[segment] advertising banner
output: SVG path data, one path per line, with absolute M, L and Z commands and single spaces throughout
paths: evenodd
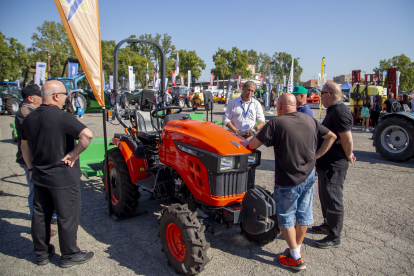
M 191 83 L 191 70 L 188 70 L 188 78 L 187 83 L 188 81 L 187 86 L 189 90 Z M 188 95 L 188 91 L 187 89 L 187 93 Z
M 266 90 L 265 105 L 265 111 L 269 111 L 270 109 L 271 90 L 270 85 L 270 77 L 269 70 L 267 70 L 266 77 Z
M 36 62 L 36 71 L 35 80 L 35 84 L 38 84 L 39 86 L 43 85 L 44 82 L 45 84 L 45 79 L 46 63 L 44 62 Z
M 184 75 L 181 75 L 180 85 L 184 85 Z
M 396 71 L 396 95 L 397 97 L 399 92 L 400 78 L 401 73 L 400 71 Z
M 175 71 L 172 71 L 171 74 L 172 79 L 171 82 L 171 86 L 174 86 L 175 84 Z
M 71 78 L 75 77 L 76 76 L 78 72 L 78 68 L 79 64 L 77 63 L 73 63 L 69 62 L 68 65 L 68 77 Z
M 179 73 L 179 56 L 177 51 L 176 63 L 175 66 L 175 72 L 177 76 Z
M 238 74 L 238 88 L 241 89 L 241 74 Z
M 283 86 L 286 87 L 286 75 L 284 75 L 283 78 Z
M 128 86 L 130 91 L 132 91 L 132 87 L 134 86 L 133 79 L 133 68 L 132 66 L 128 66 L 128 76 L 129 84 Z
M 288 87 L 287 92 L 290 93 L 293 91 L 294 71 L 294 58 L 292 55 L 292 62 L 290 74 L 288 83 Z
M 62 21 L 77 57 L 89 83 L 97 101 L 103 107 L 105 106 L 104 93 L 103 94 L 102 67 L 101 40 L 100 31 L 98 0 L 78 0 L 74 1 L 64 0 L 54 0 Z
M 216 85 L 218 89 L 219 86 L 219 77 L 217 75 L 217 82 Z
M 211 73 L 210 76 L 210 86 L 213 86 L 214 73 Z
M 260 89 L 264 88 L 263 87 L 264 81 L 264 77 L 262 76 L 260 76 Z
M 149 80 L 149 72 L 148 67 L 148 63 L 147 61 L 146 74 L 146 81 L 148 84 Z
M 20 88 L 20 80 L 15 80 L 16 85 L 17 83 L 18 88 Z
M 113 81 L 113 77 L 111 74 L 109 77 L 109 87 L 111 90 L 114 89 Z
M 228 105 L 229 100 L 233 92 L 234 86 L 236 84 L 236 80 L 237 74 L 235 74 L 235 73 L 231 75 L 228 82 L 227 91 L 227 95 L 226 97 L 225 104 Z
M 105 86 L 106 88 L 105 81 L 105 74 L 103 70 L 102 72 L 103 86 L 104 92 L 105 90 Z

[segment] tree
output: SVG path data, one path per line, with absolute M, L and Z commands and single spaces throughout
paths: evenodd
M 281 83 L 283 82 L 283 76 L 285 75 L 288 80 L 290 74 L 292 62 L 292 57 L 290 54 L 283 52 L 275 52 L 272 57 L 271 65 L 271 69 L 273 76 L 274 80 L 274 84 Z M 294 79 L 297 79 L 299 72 L 299 78 L 303 71 L 303 69 L 299 66 L 298 68 L 298 63 L 297 59 L 294 59 Z
M 251 64 L 255 65 L 256 69 L 257 72 L 259 68 L 260 59 L 256 51 L 252 49 L 248 51 L 246 50 L 243 51 L 247 53 L 249 59 L 248 62 L 250 64 Z
M 141 84 L 141 87 L 145 86 L 146 81 L 145 78 L 146 66 L 147 62 L 147 58 L 139 55 L 134 51 L 131 50 L 130 46 L 126 46 L 125 48 L 119 50 L 118 59 L 118 81 L 121 82 L 121 76 L 125 76 L 127 80 L 129 75 L 128 66 L 132 66 L 135 77 L 136 82 Z
M 38 33 L 33 33 L 32 38 L 32 46 L 28 50 L 30 54 L 30 62 L 33 64 L 38 61 L 47 62 L 47 57 L 49 53 L 50 59 L 50 77 L 55 76 L 60 76 L 63 69 L 64 63 L 68 57 L 74 57 L 76 56 L 63 24 L 55 21 L 45 21 L 42 25 L 37 28 Z
M 264 77 L 267 73 L 268 68 L 271 75 L 271 57 L 266 53 L 260 53 L 258 57 L 258 72 L 260 72 Z
M 411 62 L 410 58 L 403 54 L 399 56 L 394 56 L 393 58 L 386 60 L 387 59 L 381 60 L 380 59 L 379 66 L 380 67 L 376 67 L 372 70 L 374 70 L 376 74 L 382 74 L 388 68 L 395 68 L 401 72 L 400 81 L 400 91 L 408 91 L 414 89 L 414 62 Z
M 253 72 L 247 69 L 249 61 L 249 57 L 247 51 L 241 51 L 236 47 L 232 47 L 232 51 L 227 51 L 223 49 L 219 48 L 217 52 L 213 55 L 213 59 L 216 67 L 212 71 L 214 75 L 219 76 L 220 79 L 228 79 L 232 73 L 242 74 L 242 78 L 249 78 Z M 224 77 L 223 74 L 223 64 L 224 66 Z
M 14 38 L 6 38 L 0 31 L 0 78 L 5 79 L 14 80 L 23 75 L 24 70 L 26 66 L 27 58 L 27 53 L 24 46 L 20 43 Z

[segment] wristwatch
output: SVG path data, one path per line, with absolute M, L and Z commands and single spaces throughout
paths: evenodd
M 28 169 L 29 172 L 32 172 L 33 170 L 33 168 Z

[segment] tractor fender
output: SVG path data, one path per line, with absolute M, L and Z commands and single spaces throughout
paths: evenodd
M 402 111 L 401 112 L 387 113 L 383 114 L 385 115 L 380 115 L 380 119 L 387 117 L 393 116 L 398 117 L 405 117 L 413 121 L 414 121 L 414 114 L 412 113 L 410 113 Z
M 138 179 L 139 180 L 149 177 L 149 174 L 145 172 L 148 167 L 148 164 L 146 158 L 138 158 L 134 155 L 135 149 L 131 148 L 126 141 L 122 141 L 118 138 L 112 138 L 110 143 L 117 146 L 121 152 L 127 165 L 129 174 L 132 182 L 134 185 Z

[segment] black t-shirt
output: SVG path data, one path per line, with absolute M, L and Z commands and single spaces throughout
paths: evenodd
M 335 171 L 344 170 L 348 168 L 348 161 L 344 151 L 342 147 L 340 138 L 339 133 L 343 133 L 352 130 L 353 120 L 352 114 L 349 107 L 348 107 L 341 101 L 335 103 L 328 107 L 326 111 L 326 116 L 322 124 L 335 134 L 337 138 L 330 149 L 321 157 L 317 161 L 315 166 L 319 169 L 326 170 L 331 169 Z M 319 139 L 318 149 L 320 147 L 323 141 Z
M 72 168 L 64 164 L 61 160 L 66 154 L 74 149 L 76 142 L 80 133 L 86 126 L 80 122 L 71 114 L 61 110 L 57 106 L 41 105 L 24 119 L 22 133 L 22 140 L 27 140 L 33 159 L 32 163 L 33 167 L 32 182 L 36 185 L 57 189 L 63 189 L 79 183 L 81 174 L 79 162 L 78 158 Z
M 392 98 L 387 98 L 389 99 L 385 100 L 384 104 L 386 105 L 386 111 L 387 113 L 391 113 L 393 112 L 392 108 L 392 104 L 395 102 L 397 102 L 396 100 Z
M 21 148 L 22 127 L 24 119 L 29 113 L 35 109 L 36 108 L 31 105 L 23 103 L 20 107 L 15 116 L 15 126 L 17 134 L 17 142 L 18 150 L 16 154 L 16 162 L 20 164 L 25 164 L 25 162 L 22 155 Z
M 298 112 L 285 114 L 284 116 L 272 118 L 263 128 L 256 137 L 261 143 L 268 147 L 273 146 L 275 157 L 275 184 L 282 186 L 297 186 L 306 180 L 314 168 L 318 138 L 327 134 L 329 130 L 323 126 L 312 117 L 306 114 Z

